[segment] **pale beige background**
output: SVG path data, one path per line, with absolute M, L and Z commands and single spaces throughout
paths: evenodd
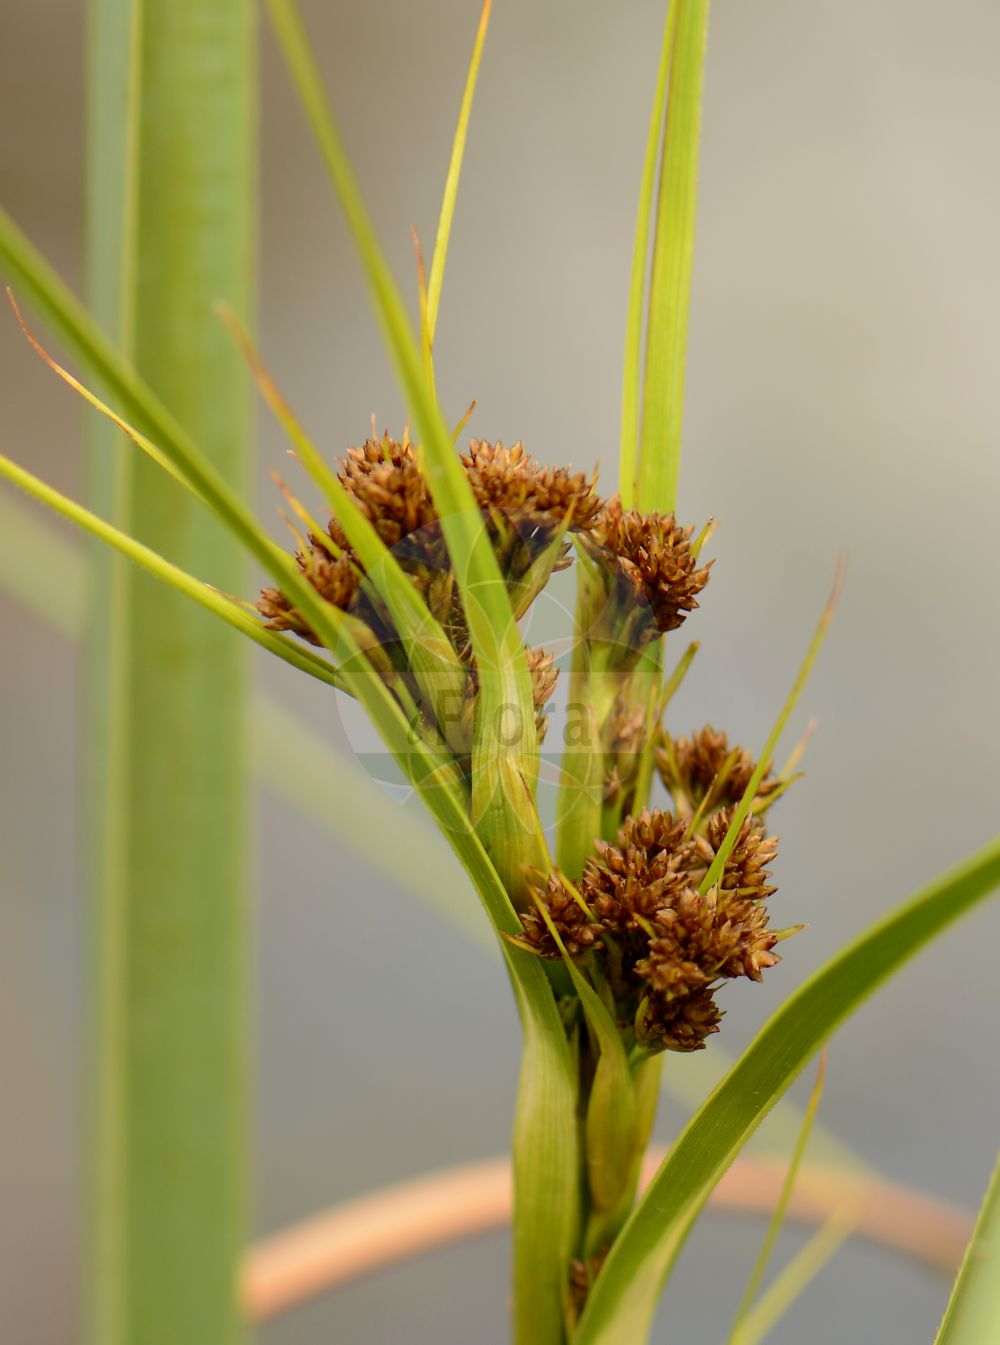
M 730 992 L 725 1038 L 736 1046 L 796 982 L 872 917 L 997 830 L 1000 732 L 996 708 L 1000 461 L 997 449 L 999 12 L 991 2 L 717 0 L 712 17 L 682 505 L 685 517 L 721 516 L 715 576 L 698 620 L 702 670 L 678 703 L 679 726 L 712 718 L 758 744 L 787 685 L 842 546 L 850 561 L 842 612 L 804 703 L 821 721 L 806 782 L 782 809 L 781 914 L 812 925 L 763 989 Z M 543 459 L 614 465 L 622 332 L 635 194 L 662 16 L 659 1 L 497 0 L 446 284 L 438 350 L 444 396 L 456 411 L 478 396 L 477 433 L 524 439 Z M 386 1179 L 504 1148 L 517 1066 L 515 1020 L 500 970 L 265 794 L 260 797 L 258 1226 L 269 1227 Z M 65 644 L 0 595 L 1 872 L 0 1339 L 21 1345 L 60 1345 L 78 1339 L 81 928 L 76 857 L 74 656 Z M 900 977 L 837 1038 L 823 1117 L 891 1176 L 974 1205 L 1000 1139 L 996 980 L 1000 909 L 981 912 Z M 262 337 L 277 374 L 332 451 L 364 434 L 370 412 L 395 425 L 399 408 L 342 228 L 266 33 Z M 476 3 L 314 0 L 303 7 L 389 255 L 409 280 L 409 224 L 431 237 Z M 0 0 L 0 196 L 73 282 L 81 275 L 81 2 Z M 507 1249 L 498 1237 L 358 1285 L 263 1332 L 267 1345 L 500 1344 L 504 1337 Z M 784 1345 L 931 1340 L 946 1286 L 888 1256 L 847 1250 L 773 1336 Z M 0 318 L 3 448 L 68 490 L 79 487 L 79 411 L 26 353 L 11 323 Z M 709 1219 L 693 1242 L 661 1340 L 719 1341 L 735 1299 L 721 1273 L 748 1267 L 759 1230 Z M 330 702 L 272 666 L 261 677 L 331 734 Z M 261 463 L 277 461 L 280 445 L 266 428 Z M 261 508 L 273 506 L 262 471 Z

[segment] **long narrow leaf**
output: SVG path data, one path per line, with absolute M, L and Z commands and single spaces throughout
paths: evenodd
M 117 565 L 100 570 L 88 632 L 85 778 L 96 972 L 100 978 L 96 1048 L 99 1220 L 87 1282 L 95 1284 L 94 1340 L 106 1345 L 153 1339 L 185 1340 L 186 1345 L 231 1345 L 242 1333 L 234 1277 L 247 1230 L 246 1130 L 249 1044 L 245 649 L 219 622 L 136 568 Z M 82 344 L 92 337 L 113 359 L 98 375 L 103 398 L 128 413 L 127 393 L 147 383 L 199 445 L 205 484 L 222 483 L 234 497 L 248 477 L 250 417 L 239 365 L 212 321 L 211 303 L 222 292 L 243 312 L 250 308 L 253 246 L 255 43 L 251 0 L 92 0 L 87 286 L 105 332 L 129 353 L 125 362 L 75 302 L 61 316 Z M 91 441 L 102 466 L 88 474 L 100 513 L 155 553 L 234 592 L 246 585 L 243 549 L 162 468 L 207 493 L 169 452 L 145 462 L 114 433 Z M 0 259 L 37 298 L 58 303 L 61 286 L 43 265 L 30 276 L 32 256 L 1 217 Z M 182 573 L 161 570 L 191 595 L 213 605 Z M 145 420 L 140 428 L 165 449 Z
M 733 1345 L 758 1345 L 770 1332 L 789 1308 L 800 1296 L 850 1237 L 857 1223 L 849 1213 L 838 1213 L 830 1216 L 788 1262 L 746 1316 L 737 1335 L 733 1337 Z
M 638 508 L 670 513 L 675 505 L 681 445 L 688 317 L 693 262 L 702 86 L 709 0 L 672 0 L 677 9 L 664 134 L 654 250 L 651 276 L 643 398 Z
M 778 1236 L 783 1224 L 822 1095 L 826 1068 L 826 1051 L 823 1052 L 816 1080 L 805 1113 L 802 1126 L 791 1157 L 781 1191 L 760 1250 L 753 1267 L 731 1327 L 729 1345 L 742 1345 L 741 1328 L 756 1299 Z
M 835 1029 L 901 966 L 1000 884 L 1000 842 L 999 838 L 926 887 L 859 938 L 809 979 L 775 1014 L 681 1134 L 616 1243 L 592 1291 L 573 1345 L 639 1345 L 646 1340 L 663 1285 L 694 1221 L 717 1182 L 769 1110 Z
M 619 493 L 625 509 L 634 508 L 638 492 L 640 449 L 639 437 L 640 385 L 644 307 L 657 163 L 666 118 L 668 77 L 676 23 L 677 7 L 673 0 L 668 0 L 668 4 L 640 186 L 629 294 L 622 387 L 619 471 Z
M 426 320 L 429 343 L 433 345 L 435 335 L 450 235 L 455 209 L 459 181 L 473 99 L 493 0 L 484 0 L 459 113 L 439 217 L 426 295 Z
M 935 1345 L 982 1345 L 1000 1339 L 1000 1162 L 998 1162 L 985 1197 L 944 1317 L 935 1340 Z
M 272 380 L 242 323 L 225 305 L 220 315 L 239 345 L 260 390 L 342 528 L 370 583 L 386 604 L 427 703 L 445 736 L 459 718 L 467 676 L 445 633 L 394 556 L 384 544 L 373 525 L 356 506 L 336 474 L 331 470 Z
M 54 489 L 4 456 L 0 454 L 0 475 L 42 504 L 96 538 L 104 542 L 154 577 L 195 602 L 285 662 L 331 686 L 339 686 L 336 669 L 311 649 L 276 635 L 234 602 L 144 545 Z
M 473 759 L 473 813 L 477 827 L 512 891 L 519 885 L 524 861 L 541 859 L 536 850 L 532 797 L 538 765 L 530 676 L 507 592 L 480 513 L 433 392 L 404 304 L 378 243 L 359 188 L 329 108 L 316 64 L 293 0 L 268 0 L 268 9 L 292 77 L 343 210 L 372 295 L 373 304 L 401 386 L 422 435 L 422 466 L 441 521 L 466 618 L 479 679 Z

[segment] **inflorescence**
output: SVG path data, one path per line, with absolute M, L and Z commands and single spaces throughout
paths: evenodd
M 756 770 L 752 758 L 709 725 L 687 738 L 671 738 L 635 694 L 632 676 L 642 655 L 664 633 L 677 630 L 696 607 L 711 565 L 700 565 L 692 528 L 678 525 L 673 515 L 643 514 L 597 494 L 595 477 L 538 464 L 522 446 L 472 440 L 461 461 L 507 587 L 514 613 L 520 619 L 554 571 L 571 563 L 574 549 L 581 565 L 577 639 L 587 642 L 589 664 L 612 680 L 597 743 L 604 779 L 600 829 L 576 882 L 558 871 L 528 873 L 521 946 L 546 959 L 572 958 L 603 985 L 625 1041 L 639 1054 L 700 1049 L 719 1026 L 718 988 L 738 976 L 756 981 L 779 960 L 774 948 L 787 932 L 770 929 L 767 906 L 777 842 L 767 831 L 763 817 L 785 784 L 766 769 L 714 882 L 705 883 Z M 462 720 L 470 743 L 479 684 L 466 621 L 437 513 L 413 443 L 384 436 L 348 450 L 337 471 L 345 491 L 402 568 L 445 633 L 466 673 Z M 371 660 L 389 685 L 405 685 L 409 704 L 420 704 L 421 730 L 455 743 L 456 736 L 424 704 L 395 640 L 392 623 L 340 525 L 333 519 L 321 536 L 312 531 L 296 555 L 299 567 L 322 599 L 360 623 Z M 279 589 L 262 591 L 257 607 L 269 627 L 319 643 L 308 623 Z M 538 739 L 546 732 L 545 707 L 556 685 L 558 667 L 545 650 L 527 648 Z M 651 749 L 672 810 L 649 809 L 636 795 L 640 760 Z

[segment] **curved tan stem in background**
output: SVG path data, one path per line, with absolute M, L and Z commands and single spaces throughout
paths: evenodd
M 262 1321 L 334 1287 L 425 1252 L 506 1226 L 511 1216 L 511 1173 L 508 1159 L 494 1159 L 431 1174 L 350 1201 L 267 1238 L 250 1249 L 244 1267 L 244 1301 L 251 1318 Z M 846 1212 L 855 1224 L 857 1235 L 942 1270 L 956 1270 L 972 1231 L 973 1216 L 951 1205 L 890 1182 L 807 1164 L 801 1170 L 788 1211 L 789 1218 L 805 1224 L 819 1224 L 836 1212 Z M 783 1160 L 741 1158 L 734 1163 L 714 1191 L 710 1202 L 713 1209 L 759 1215 L 770 1213 L 778 1199 L 787 1166 Z M 654 1149 L 647 1157 L 643 1181 L 648 1181 L 664 1156 Z

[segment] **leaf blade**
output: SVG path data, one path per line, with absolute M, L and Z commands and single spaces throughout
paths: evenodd
M 640 385 L 644 307 L 657 162 L 666 117 L 668 77 L 676 23 L 677 8 L 673 0 L 668 0 L 664 29 L 640 185 L 627 312 L 625 354 L 623 363 L 619 463 L 619 492 L 624 509 L 634 508 L 637 495 L 640 458 L 639 426 L 640 422 Z
M 1000 1259 L 1000 1161 L 997 1162 L 978 1217 L 934 1345 L 979 1345 L 1000 1338 L 1000 1295 L 998 1291 Z
M 523 860 L 536 860 L 534 819 L 525 818 L 524 793 L 533 796 L 538 766 L 538 745 L 534 725 L 532 691 L 525 655 L 507 591 L 472 489 L 452 444 L 400 294 L 386 262 L 324 92 L 323 84 L 294 0 L 267 0 L 269 14 L 294 84 L 342 208 L 371 293 L 373 307 L 402 390 L 422 436 L 421 465 L 440 519 L 463 605 L 479 679 L 472 761 L 473 811 L 479 830 L 512 890 L 520 884 Z M 513 722 L 513 730 L 502 744 L 501 732 Z
M 671 513 L 675 506 L 681 446 L 688 318 L 693 264 L 702 89 L 709 0 L 674 0 L 677 10 L 663 142 L 656 227 L 650 289 L 639 467 L 638 509 Z
M 817 1078 L 808 1102 L 802 1124 L 768 1228 L 732 1323 L 728 1345 L 749 1345 L 742 1340 L 741 1329 L 755 1301 L 779 1233 L 783 1225 L 822 1095 L 826 1069 L 826 1050 L 824 1049 L 817 1074 Z
M 459 113 L 440 211 L 426 295 L 426 319 L 428 338 L 431 347 L 435 336 L 449 242 L 457 198 L 457 194 L 472 105 L 491 12 L 492 0 L 484 0 Z

